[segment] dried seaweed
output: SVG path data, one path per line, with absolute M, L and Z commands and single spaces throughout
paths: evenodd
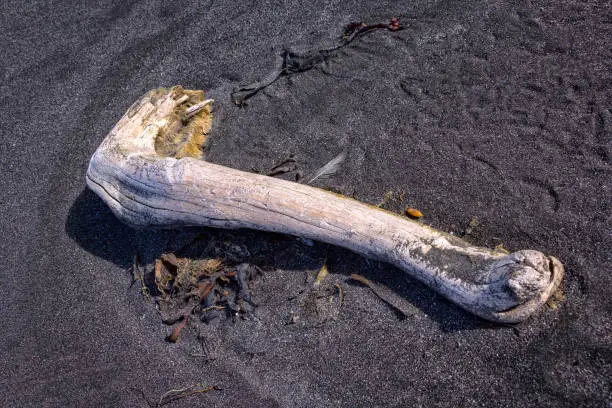
M 368 24 L 361 22 L 353 22 L 348 24 L 345 28 L 344 33 L 339 43 L 335 46 L 327 49 L 315 50 L 304 53 L 298 53 L 287 50 L 283 50 L 276 58 L 275 68 L 262 79 L 255 82 L 237 87 L 231 92 L 231 100 L 238 106 L 245 106 L 247 100 L 261 90 L 267 87 L 283 76 L 288 76 L 307 71 L 327 61 L 335 55 L 335 52 L 349 45 L 358 38 L 379 29 L 386 29 L 392 31 L 397 31 L 402 29 L 397 19 L 393 18 L 390 22 L 386 22 L 373 24 Z
M 218 257 L 195 259 L 177 257 L 175 253 L 165 253 L 156 260 L 153 273 L 155 285 L 158 291 L 157 300 L 163 323 L 175 326 L 166 340 L 176 343 L 194 315 L 200 320 L 207 322 L 219 316 L 219 312 L 225 310 L 230 313 L 237 314 L 248 313 L 254 305 L 247 282 L 262 270 L 248 263 L 243 263 L 233 266 L 226 264 L 224 260 Z M 248 305 L 242 304 L 244 300 Z
M 288 158 L 277 164 L 272 167 L 265 175 L 273 177 L 296 171 L 298 170 L 297 162 L 293 154 L 288 157 Z

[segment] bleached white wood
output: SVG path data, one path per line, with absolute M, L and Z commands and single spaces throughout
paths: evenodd
M 391 263 L 465 309 L 485 319 L 497 322 L 513 323 L 523 321 L 544 304 L 560 283 L 563 275 L 563 266 L 557 259 L 533 250 L 524 250 L 509 254 L 474 246 L 458 238 L 397 215 L 343 196 L 309 186 L 229 168 L 188 157 L 178 159 L 160 156 L 155 150 L 155 137 L 169 122 L 169 117 L 176 107 L 186 102 L 182 88 L 176 87 L 165 91 L 151 91 L 134 104 L 115 126 L 92 157 L 86 176 L 88 186 L 106 202 L 118 218 L 129 225 L 140 227 L 208 226 L 222 228 L 250 228 L 300 236 L 344 247 L 367 256 Z M 187 121 L 199 114 L 198 107 L 188 111 Z

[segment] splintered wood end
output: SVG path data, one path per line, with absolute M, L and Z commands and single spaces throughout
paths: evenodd
M 212 126 L 213 115 L 211 107 L 213 99 L 204 100 L 204 92 L 200 90 L 186 90 L 179 86 L 167 89 L 159 89 L 152 93 L 151 98 L 171 98 L 175 100 L 175 105 L 173 110 L 167 114 L 165 124 L 157 132 L 155 139 L 155 150 L 158 155 L 165 157 L 173 157 L 179 159 L 185 157 L 190 157 L 199 159 L 203 158 L 203 150 Z

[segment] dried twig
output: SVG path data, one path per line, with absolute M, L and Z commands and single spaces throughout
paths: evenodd
M 379 29 L 387 29 L 391 31 L 402 30 L 396 18 L 392 18 L 390 22 L 385 22 L 374 24 L 367 24 L 360 22 L 354 22 L 347 25 L 343 35 L 339 44 L 327 49 L 309 51 L 305 53 L 298 53 L 285 50 L 277 56 L 275 68 L 262 79 L 246 85 L 242 85 L 234 89 L 231 94 L 232 101 L 238 106 L 246 106 L 246 100 L 254 95 L 261 90 L 267 87 L 283 76 L 287 76 L 307 71 L 316 67 L 327 61 L 333 56 L 335 52 L 349 45 L 358 38 L 364 35 Z
M 140 394 L 150 408 L 154 408 L 156 405 L 156 404 L 150 401 L 147 396 L 145 392 L 141 389 L 134 387 L 130 387 L 130 390 L 137 392 Z
M 388 288 L 377 284 L 358 274 L 352 274 L 350 278 L 363 284 L 369 288 L 382 300 L 394 309 L 406 317 L 411 317 L 414 313 L 414 307 L 408 303 Z
M 155 407 L 160 407 L 174 401 L 188 397 L 197 394 L 201 394 L 206 393 L 213 390 L 219 390 L 219 387 L 216 385 L 198 389 L 193 389 L 197 387 L 202 387 L 202 384 L 194 384 L 194 385 L 181 389 L 176 389 L 170 390 L 163 394 L 160 398 Z
M 213 310 L 222 311 L 220 310 L 225 310 L 226 308 L 225 306 L 213 305 L 202 309 L 201 310 L 202 313 Z
M 167 338 L 168 342 L 176 343 L 178 340 L 182 330 L 185 328 L 188 322 L 189 314 L 185 314 L 182 319 Z
M 150 408 L 156 408 L 161 407 L 177 400 L 182 399 L 197 394 L 202 394 L 214 390 L 220 390 L 219 386 L 215 385 L 203 388 L 201 384 L 194 384 L 194 385 L 180 389 L 173 389 L 166 392 L 161 396 L 157 402 L 151 402 L 143 390 L 134 387 L 130 387 L 131 390 L 140 393 L 147 404 Z M 194 389 L 198 387 L 200 389 Z
M 145 281 L 144 274 L 139 266 L 139 257 L 137 251 L 134 256 L 132 265 L 128 269 L 132 274 L 132 281 L 129 287 L 130 289 L 136 282 L 140 281 L 141 285 L 141 293 L 145 298 L 149 298 L 149 289 L 146 285 Z
M 336 288 L 338 292 L 338 300 L 340 305 L 344 304 L 343 303 L 344 297 L 344 292 L 340 284 L 338 283 L 334 283 L 334 285 Z

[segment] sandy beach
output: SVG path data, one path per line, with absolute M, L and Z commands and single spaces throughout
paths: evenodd
M 88 2 L 5 0 L 0 6 L 0 131 L 1 246 L 0 407 L 155 407 L 167 391 L 193 386 L 217 388 L 167 403 L 172 407 L 610 407 L 612 371 L 612 183 L 612 10 L 606 1 L 484 1 L 346 2 L 112 1 Z M 291 156 L 297 167 L 280 178 L 311 174 L 343 150 L 347 156 L 339 172 L 316 185 L 398 213 L 410 206 L 423 213 L 421 222 L 488 248 L 535 249 L 558 257 L 565 266 L 564 295 L 516 327 L 493 324 L 467 313 L 394 267 L 339 248 L 282 235 L 246 230 L 136 230 L 122 224 L 85 184 L 85 173 L 93 152 L 133 102 L 150 89 L 176 85 L 201 90 L 216 101 L 207 161 L 242 170 L 264 172 Z M 144 297 L 130 270 L 135 258 L 146 269 L 163 253 L 175 251 L 197 236 L 204 247 L 211 242 L 261 268 L 263 274 L 249 282 L 256 308 L 246 319 L 223 315 L 211 322 L 189 325 L 177 343 L 165 340 L 172 328 L 162 322 L 154 298 Z M 236 106 L 231 90 L 270 75 L 279 55 L 298 55 L 313 65 L 278 79 Z M 349 279 L 356 272 L 394 292 L 412 313 L 401 315 L 364 286 Z M 335 50 L 350 23 L 383 24 L 397 17 L 399 30 L 376 29 Z M 324 263 L 330 272 L 320 293 L 313 290 L 314 277 Z M 344 301 L 327 299 L 340 286 Z

